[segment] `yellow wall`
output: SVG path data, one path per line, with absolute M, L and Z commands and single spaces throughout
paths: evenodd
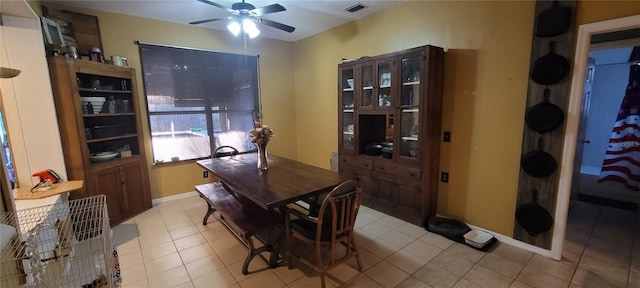
M 535 3 L 510 1 L 474 2 L 449 1 L 445 2 L 411 1 L 407 4 L 325 32 L 296 43 L 296 88 L 298 115 L 309 115 L 298 119 L 298 159 L 321 166 L 330 152 L 337 150 L 337 65 L 342 58 L 359 58 L 429 44 L 445 48 L 445 81 L 442 131 L 452 131 L 452 142 L 442 144 L 441 170 L 450 172 L 450 184 L 440 184 L 438 199 L 438 213 L 454 217 L 509 236 L 513 230 L 522 132 L 526 98 L 529 60 Z M 313 154 L 309 147 L 319 151 Z
M 640 1 L 578 1 L 576 20 L 577 25 L 585 24 L 618 18 L 640 14 Z
M 295 91 L 298 115 L 306 115 L 298 118 L 298 160 L 327 168 L 326 160 L 330 153 L 337 150 L 337 65 L 342 58 L 359 58 L 429 44 L 445 48 L 445 78 L 442 131 L 452 131 L 452 143 L 442 143 L 441 170 L 450 172 L 450 184 L 439 183 L 437 214 L 449 216 L 509 236 L 513 232 L 525 107 L 535 2 L 530 1 L 410 1 L 404 5 L 333 29 L 298 42 L 295 47 L 296 81 Z M 576 21 L 580 24 L 638 14 L 640 10 L 640 2 L 580 1 Z
M 107 59 L 112 55 L 127 56 L 129 65 L 136 69 L 140 94 L 144 98 L 138 48 L 134 41 L 162 44 L 203 49 L 233 53 L 260 55 L 260 89 L 265 120 L 275 131 L 276 135 L 269 145 L 269 152 L 291 158 L 296 159 L 296 144 L 290 139 L 296 139 L 295 121 L 296 117 L 292 73 L 294 67 L 292 58 L 293 44 L 289 42 L 260 38 L 247 41 L 246 47 L 241 38 L 235 38 L 226 31 L 216 31 L 186 24 L 179 24 L 98 11 L 59 6 L 70 11 L 97 16 L 99 21 L 103 50 Z M 202 178 L 202 171 L 193 161 L 177 164 L 165 164 L 153 167 L 150 135 L 147 117 L 143 117 L 143 124 L 150 177 L 152 198 L 159 198 L 191 191 L 196 184 L 203 183 L 208 180 Z M 143 106 L 144 116 L 147 110 Z M 145 103 L 142 97 L 140 103 Z
M 261 55 L 261 90 L 266 121 L 275 128 L 276 136 L 269 147 L 271 152 L 328 169 L 331 152 L 337 151 L 337 65 L 341 59 L 380 54 L 427 44 L 446 48 L 443 114 L 443 131 L 452 131 L 452 143 L 442 143 L 441 170 L 450 172 L 450 184 L 440 184 L 438 196 L 438 212 L 505 235 L 512 235 L 515 207 L 528 72 L 535 3 L 531 1 L 409 1 L 397 7 L 338 27 L 295 43 L 262 39 L 249 41 L 248 53 Z M 128 56 L 130 64 L 139 70 L 138 52 L 133 40 L 233 52 L 244 51 L 243 45 L 223 31 L 211 31 L 200 28 L 108 13 L 67 8 L 70 10 L 98 16 L 106 55 Z M 150 170 L 153 199 L 193 190 L 193 185 L 202 182 L 201 171 L 192 163 L 157 167 Z M 640 13 L 640 1 L 579 1 L 576 22 L 580 24 L 632 15 Z M 151 143 L 147 135 L 147 147 Z

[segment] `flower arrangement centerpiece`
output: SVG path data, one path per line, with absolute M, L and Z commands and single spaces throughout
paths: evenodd
M 273 130 L 268 126 L 263 124 L 261 120 L 254 122 L 254 128 L 249 131 L 249 134 L 251 138 L 251 142 L 255 144 L 258 150 L 258 159 L 257 166 L 259 170 L 267 170 L 268 168 L 267 155 L 266 146 L 274 134 Z

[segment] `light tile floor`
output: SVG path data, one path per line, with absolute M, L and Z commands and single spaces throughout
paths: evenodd
M 327 287 L 444 287 L 467 288 L 478 287 L 491 288 L 510 287 L 519 288 L 534 287 L 543 288 L 566 287 L 640 287 L 640 242 L 632 240 L 640 231 L 636 224 L 636 213 L 579 202 L 570 210 L 570 219 L 563 261 L 555 261 L 499 242 L 488 252 L 484 253 L 429 232 L 424 229 L 362 206 L 357 221 L 357 242 L 364 267 L 363 272 L 357 271 L 354 259 L 333 269 L 327 279 Z M 197 197 L 190 197 L 161 204 L 113 228 L 113 240 L 119 252 L 124 287 L 320 287 L 320 280 L 317 274 L 295 268 L 290 270 L 285 266 L 270 269 L 256 257 L 250 266 L 250 271 L 258 271 L 244 276 L 240 271 L 247 250 L 217 222 L 210 222 L 206 227 L 201 224 L 206 208 L 204 201 Z

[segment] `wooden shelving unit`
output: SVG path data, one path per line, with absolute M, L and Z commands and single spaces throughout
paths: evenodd
M 358 178 L 363 189 L 363 204 L 386 213 L 418 225 L 423 225 L 425 220 L 435 215 L 438 184 L 440 135 L 442 101 L 444 52 L 442 48 L 431 46 L 425 46 L 373 57 L 368 57 L 338 65 L 339 139 L 339 171 L 344 175 Z M 390 157 L 368 155 L 366 146 L 373 143 L 393 143 L 393 151 Z
M 69 180 L 84 180 L 86 185 L 82 188 L 71 192 L 70 198 L 74 199 L 102 194 L 106 195 L 111 224 L 115 225 L 151 207 L 150 187 L 143 138 L 135 72 L 132 68 L 122 67 L 84 60 L 73 59 L 60 56 L 50 56 L 48 61 L 56 110 L 63 146 L 63 151 Z M 104 97 L 106 101 L 104 105 L 108 105 L 108 101 L 113 100 L 114 106 L 110 111 L 101 110 L 91 114 L 86 114 L 82 107 L 89 102 L 86 97 Z M 118 152 L 126 147 L 130 150 L 130 157 L 119 157 L 99 162 L 92 162 L 89 156 L 102 152 Z M 97 131 L 105 127 L 109 129 Z

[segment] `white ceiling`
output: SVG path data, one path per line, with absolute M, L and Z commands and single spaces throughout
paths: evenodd
M 245 0 L 258 8 L 277 3 L 283 6 L 288 10 L 262 16 L 261 18 L 279 22 L 296 28 L 294 32 L 290 33 L 263 25 L 258 25 L 261 32 L 259 37 L 263 37 L 287 41 L 296 41 L 343 24 L 395 6 L 407 0 L 289 0 Z M 189 25 L 189 22 L 213 18 L 223 18 L 230 15 L 227 11 L 195 0 L 73 0 L 69 1 L 61 0 L 43 0 L 42 3 L 53 2 L 65 5 L 142 17 Z M 220 30 L 226 30 L 226 20 L 197 25 L 203 27 Z M 360 2 L 366 8 L 353 13 L 348 12 L 343 9 Z M 228 7 L 238 1 L 226 0 L 210 0 L 216 3 Z

